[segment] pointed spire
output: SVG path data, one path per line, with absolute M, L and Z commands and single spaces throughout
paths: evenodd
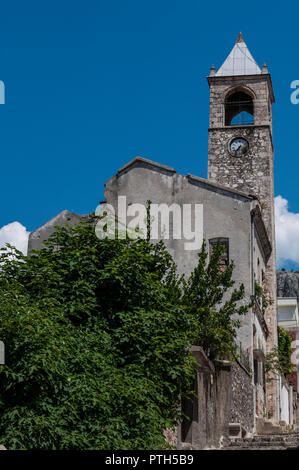
M 244 42 L 244 40 L 241 32 L 240 31 L 236 42 L 237 43 Z
M 214 64 L 211 66 L 210 72 L 210 76 L 214 76 L 216 74 L 216 70 Z
M 264 62 L 262 69 L 262 74 L 267 74 L 268 72 L 267 64 L 265 63 Z
M 216 72 L 215 76 L 232 76 L 249 75 L 253 75 L 262 74 L 261 70 L 255 61 L 250 52 L 244 40 L 241 31 L 238 36 L 237 40 L 234 46 L 229 55 L 218 71 Z

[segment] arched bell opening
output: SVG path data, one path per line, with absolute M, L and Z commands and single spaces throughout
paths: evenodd
M 245 125 L 254 124 L 254 110 L 253 101 L 252 97 L 248 94 L 242 91 L 237 91 L 226 97 L 225 102 L 225 125 L 228 126 L 241 125 Z

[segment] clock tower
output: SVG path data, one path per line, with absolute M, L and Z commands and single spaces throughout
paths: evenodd
M 210 89 L 210 111 L 208 157 L 208 179 L 219 184 L 256 196 L 261 205 L 263 218 L 272 246 L 272 253 L 267 263 L 263 287 L 273 302 L 268 308 L 266 314 L 266 321 L 270 333 L 266 343 L 268 352 L 277 345 L 276 276 L 274 202 L 273 163 L 272 112 L 271 108 L 274 100 L 271 78 L 268 72 L 266 64 L 260 69 L 247 47 L 240 32 L 236 43 L 229 55 L 218 71 L 212 66 L 208 81 Z M 278 416 L 276 405 L 276 380 L 267 387 L 267 406 L 274 421 Z

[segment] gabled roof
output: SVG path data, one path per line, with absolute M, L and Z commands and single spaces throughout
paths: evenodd
M 177 171 L 173 168 L 156 162 L 139 156 L 137 156 L 118 170 L 117 174 L 110 179 L 122 177 L 121 176 L 125 173 L 137 167 L 147 168 L 151 170 L 155 169 L 156 171 L 163 172 L 167 172 L 168 174 L 175 175 Z M 197 182 L 204 186 L 220 190 L 226 193 L 238 196 L 249 200 L 253 200 L 257 199 L 257 197 L 235 189 L 220 184 L 216 182 L 212 182 L 207 179 L 192 175 L 188 173 L 187 176 L 188 180 L 192 180 Z
M 126 171 L 131 167 L 137 163 L 151 166 L 168 171 L 171 173 L 176 173 L 175 169 L 171 167 L 167 166 L 139 156 L 137 156 L 122 167 L 118 170 L 118 174 L 120 174 Z
M 235 45 L 227 58 L 220 68 L 216 73 L 215 76 L 228 76 L 247 75 L 251 75 L 262 74 L 261 70 L 255 61 L 245 43 L 241 33 L 240 32 Z

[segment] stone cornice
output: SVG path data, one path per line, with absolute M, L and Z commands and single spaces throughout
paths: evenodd
M 234 195 L 240 196 L 249 200 L 256 200 L 258 199 L 254 195 L 250 195 L 244 192 L 237 190 L 233 189 L 228 186 L 221 185 L 215 182 L 211 182 L 210 180 L 198 177 L 194 175 L 188 173 L 187 176 L 191 180 L 199 182 L 205 185 Z
M 259 304 L 255 296 L 251 296 L 251 298 L 253 305 L 253 310 L 255 314 L 256 314 L 260 324 L 265 334 L 266 338 L 267 338 L 269 334 L 269 330 Z
M 259 240 L 261 244 L 266 262 L 267 263 L 272 251 L 272 246 L 267 233 L 266 228 L 264 224 L 261 211 L 259 206 L 257 205 L 251 212 L 252 215 L 254 219 L 254 224 Z
M 139 156 L 137 156 L 118 170 L 118 174 L 122 173 L 127 170 L 131 167 L 136 164 L 140 164 L 147 165 L 150 167 L 155 167 L 159 169 L 165 170 L 171 173 L 176 173 L 176 170 L 173 168 L 156 162 Z
M 271 76 L 269 73 L 262 73 L 264 74 L 254 75 L 245 75 L 223 76 L 208 76 L 207 79 L 209 85 L 214 82 L 226 82 L 228 81 L 233 82 L 231 81 L 246 83 L 244 82 L 257 81 L 261 81 L 265 79 L 267 80 L 269 91 L 271 102 L 272 103 L 276 102 L 275 101 L 275 100 L 272 83 Z

